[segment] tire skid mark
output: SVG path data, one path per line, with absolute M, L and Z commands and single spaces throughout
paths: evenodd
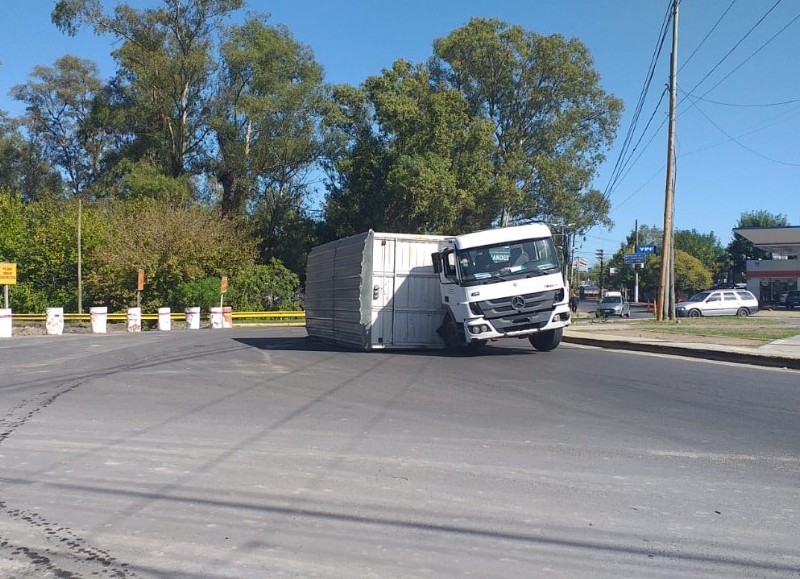
M 38 514 L 11 508 L 0 500 L 0 519 L 25 524 L 29 530 L 44 539 L 45 544 L 53 543 L 54 547 L 39 547 L 15 545 L 12 540 L 0 535 L 0 562 L 4 558 L 11 561 L 28 563 L 33 568 L 22 576 L 40 577 L 40 572 L 50 571 L 54 577 L 68 579 L 96 576 L 116 577 L 121 579 L 136 578 L 136 574 L 126 568 L 128 563 L 120 563 L 107 552 L 88 544 L 65 527 L 51 524 Z M 211 352 L 216 355 L 252 348 L 246 345 L 238 345 L 221 350 L 217 348 L 193 348 L 190 353 L 185 351 L 140 359 L 108 369 L 65 377 L 33 381 L 20 387 L 42 387 L 51 389 L 20 401 L 8 410 L 0 420 L 0 446 L 11 435 L 61 396 L 97 379 L 129 371 L 143 370 L 161 365 L 205 357 Z M 288 375 L 307 370 L 307 368 L 290 370 Z M 75 571 L 64 569 L 64 565 L 75 567 Z M 58 564 L 53 563 L 53 558 L 59 560 Z
M 15 431 L 29 421 L 37 414 L 54 402 L 57 398 L 66 393 L 89 381 L 89 379 L 64 384 L 55 392 L 43 392 L 31 398 L 20 401 L 8 411 L 0 420 L 0 445 Z
M 37 574 L 41 572 L 49 572 L 55 577 L 66 579 L 81 578 L 89 575 L 129 579 L 134 579 L 137 575 L 128 569 L 128 564 L 119 562 L 105 550 L 87 544 L 86 540 L 78 536 L 69 529 L 52 523 L 37 513 L 10 508 L 5 502 L 0 501 L 0 511 L 5 519 L 25 524 L 28 529 L 36 533 L 40 543 L 36 548 L 17 545 L 11 540 L 0 534 L 0 554 L 6 553 L 15 559 L 21 559 L 32 565 Z

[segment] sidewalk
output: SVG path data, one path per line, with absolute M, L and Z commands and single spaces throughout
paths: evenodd
M 613 323 L 605 324 L 577 323 L 564 332 L 563 342 L 568 343 L 616 349 L 676 355 L 704 359 L 781 368 L 800 369 L 800 312 L 763 311 L 756 315 L 764 317 L 779 317 L 798 324 L 798 335 L 790 338 L 776 340 L 760 347 L 733 346 L 716 344 L 713 337 L 701 342 L 683 342 L 679 334 L 669 337 L 640 337 L 623 335 L 616 333 L 614 327 L 623 325 Z M 637 322 L 625 322 L 628 328 Z

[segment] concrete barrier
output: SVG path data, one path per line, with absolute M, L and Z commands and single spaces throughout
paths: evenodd
M 0 338 L 8 337 L 12 337 L 12 310 L 7 308 L 0 308 Z
M 132 307 L 127 309 L 127 332 L 141 332 L 141 308 L 137 307 Z
M 186 328 L 189 329 L 195 330 L 200 328 L 200 320 L 201 314 L 200 307 L 190 307 L 185 309 L 186 323 Z
M 60 335 L 63 333 L 64 325 L 64 318 L 63 307 L 46 308 L 46 322 L 45 326 L 47 335 Z
M 171 311 L 169 307 L 162 307 L 158 309 L 158 327 L 159 331 L 171 331 Z
M 233 324 L 232 307 L 226 306 L 221 309 L 223 310 L 222 315 L 222 327 L 226 329 L 232 328 Z
M 107 311 L 107 307 L 102 307 L 98 306 L 90 308 L 90 317 L 92 333 L 97 334 L 103 334 L 107 333 L 107 319 L 108 315 Z
M 211 307 L 209 311 L 210 313 L 210 323 L 212 329 L 223 329 L 223 307 Z

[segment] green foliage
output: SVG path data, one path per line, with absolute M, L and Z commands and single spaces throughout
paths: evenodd
M 689 294 L 706 289 L 712 286 L 713 280 L 710 272 L 705 268 L 700 260 L 681 250 L 676 249 L 674 257 L 675 283 L 675 290 L 679 293 Z M 653 256 L 648 258 L 647 263 L 641 274 L 640 279 L 646 289 L 657 290 L 659 282 L 662 256 Z
M 333 94 L 337 105 L 326 120 L 333 133 L 332 142 L 340 147 L 330 151 L 331 184 L 326 202 L 326 220 L 342 235 L 370 228 L 407 232 L 444 233 L 488 226 L 495 211 L 488 196 L 491 172 L 490 156 L 492 151 L 490 124 L 469 114 L 468 104 L 457 90 L 432 83 L 429 69 L 422 65 L 413 65 L 401 60 L 380 76 L 368 78 L 360 90 L 340 86 Z
M 65 55 L 56 60 L 53 67 L 36 66 L 27 83 L 12 88 L 13 97 L 26 105 L 25 123 L 33 141 L 39 144 L 44 155 L 50 163 L 60 168 L 72 193 L 77 194 L 87 189 L 95 180 L 100 167 L 100 161 L 109 141 L 106 129 L 90 123 L 93 100 L 102 87 L 99 77 L 99 69 L 94 62 L 69 55 Z
M 299 287 L 299 277 L 274 258 L 267 265 L 251 265 L 242 269 L 234 275 L 230 283 L 230 290 L 226 297 L 227 302 L 236 310 L 243 311 L 294 310 L 300 307 L 293 299 Z
M 153 309 L 176 302 L 175 291 L 181 284 L 212 276 L 228 275 L 251 263 L 256 255 L 256 240 L 234 222 L 220 219 L 213 213 L 196 206 L 175 206 L 144 198 L 131 202 L 110 204 L 105 213 L 108 240 L 94 252 L 85 276 L 86 286 L 94 301 L 114 309 L 121 309 L 136 303 L 136 277 L 139 269 L 145 270 L 145 288 L 142 294 L 142 307 Z
M 225 216 L 243 214 L 251 200 L 269 205 L 278 217 L 289 208 L 299 209 L 308 193 L 304 184 L 305 173 L 321 152 L 321 146 L 318 124 L 323 108 L 323 72 L 309 48 L 297 42 L 285 27 L 268 27 L 260 20 L 251 17 L 241 26 L 233 26 L 221 48 L 222 69 L 213 105 L 215 115 L 211 121 L 219 148 L 213 171 L 223 188 L 222 211 Z
M 15 308 L 22 311 L 41 311 L 45 307 L 63 306 L 69 311 L 77 311 L 77 247 L 78 201 L 49 198 L 26 204 L 22 203 L 18 195 L 5 192 L 0 194 L 0 253 L 4 258 L 17 263 L 18 285 L 10 291 L 11 300 Z M 102 242 L 102 229 L 93 212 L 87 209 L 83 215 L 83 229 L 82 234 L 84 251 L 90 251 Z
M 436 81 L 445 82 L 463 94 L 470 106 L 472 115 L 490 121 L 494 131 L 492 196 L 501 211 L 497 215 L 502 225 L 510 221 L 535 219 L 544 221 L 576 223 L 581 231 L 599 223 L 610 224 L 607 205 L 598 193 L 587 190 L 615 134 L 623 102 L 603 92 L 588 49 L 577 39 L 568 40 L 557 34 L 543 36 L 495 19 L 472 18 L 467 24 L 435 42 L 432 64 Z
M 675 230 L 673 239 L 676 250 L 682 250 L 698 259 L 710 274 L 713 280 L 718 281 L 724 276 L 728 265 L 728 257 L 727 253 L 713 232 L 702 234 L 693 229 L 691 230 Z
M 189 307 L 200 307 L 202 311 L 208 312 L 210 308 L 219 306 L 220 302 L 220 285 L 221 279 L 216 277 L 209 277 L 197 280 L 180 284 L 171 299 L 170 307 L 179 311 Z

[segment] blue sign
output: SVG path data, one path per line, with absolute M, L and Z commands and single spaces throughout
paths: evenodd
M 646 261 L 647 254 L 643 253 L 631 253 L 623 255 L 624 264 L 628 265 L 637 264 L 644 264 Z
M 655 245 L 637 245 L 635 249 L 636 253 L 649 254 L 657 254 L 657 249 Z

